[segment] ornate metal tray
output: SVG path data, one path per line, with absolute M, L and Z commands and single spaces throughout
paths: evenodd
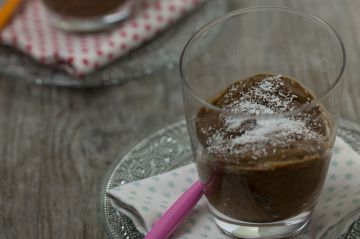
M 133 181 L 145 178 L 168 171 L 187 164 L 192 161 L 190 146 L 185 121 L 182 121 L 161 130 L 153 134 L 138 144 L 128 153 L 123 157 L 118 158 L 115 163 L 111 168 L 103 183 L 102 187 L 100 203 L 100 217 L 108 239 L 142 239 L 143 237 L 136 229 L 130 219 L 116 211 L 112 206 L 106 194 L 107 190 L 113 187 Z M 360 209 L 345 218 L 339 223 L 328 230 L 322 237 L 324 239 L 356 239 L 360 238 Z M 360 153 L 360 127 L 349 121 L 345 120 L 341 120 L 338 135 L 351 145 L 356 152 Z M 305 231 L 293 238 L 295 239 L 313 239 L 311 231 L 311 223 Z M 349 227 L 344 226 L 349 225 L 349 221 L 353 224 Z
M 218 16 L 224 14 L 227 10 L 227 1 L 219 0 L 208 0 L 203 5 L 172 27 L 153 40 L 103 68 L 87 76 L 83 79 L 77 79 L 63 71 L 54 67 L 43 65 L 35 61 L 28 56 L 12 48 L 0 44 L 0 74 L 13 79 L 17 79 L 38 84 L 78 87 L 90 87 L 123 83 L 130 79 L 138 77 L 166 68 L 172 68 L 177 64 L 182 49 L 192 34 L 203 25 Z

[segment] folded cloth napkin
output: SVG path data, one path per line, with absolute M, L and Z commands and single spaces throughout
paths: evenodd
M 50 24 L 47 12 L 40 0 L 28 0 L 24 8 L 4 30 L 0 34 L 0 39 L 3 44 L 15 47 L 29 55 L 43 64 L 56 64 L 71 74 L 79 76 L 89 73 L 98 68 L 110 62 L 114 59 L 124 55 L 129 51 L 149 40 L 174 23 L 179 19 L 204 1 L 205 0 L 133 0 L 141 2 L 142 10 L 138 14 L 112 30 L 107 32 L 87 34 L 72 34 L 64 32 L 55 28 Z
M 194 163 L 157 176 L 156 176 L 110 189 L 108 193 L 111 197 L 112 205 L 120 211 L 130 217 L 139 231 L 145 234 L 166 210 L 197 178 L 196 170 Z M 327 178 L 312 218 L 313 224 L 313 229 L 315 238 L 319 237 L 330 227 L 355 210 L 360 206 L 360 156 L 349 146 L 344 141 L 338 137 L 333 152 L 333 156 Z M 189 239 L 194 238 L 223 239 L 228 238 L 216 227 L 205 200 L 204 196 L 189 216 L 180 227 L 176 231 L 173 238 Z

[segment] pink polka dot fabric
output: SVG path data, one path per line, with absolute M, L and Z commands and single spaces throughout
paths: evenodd
M 24 52 L 43 64 L 55 64 L 63 69 L 72 75 L 81 76 L 91 72 L 124 55 L 131 50 L 148 41 L 206 0 L 141 0 L 142 11 L 138 14 L 110 31 L 106 32 L 81 35 L 68 33 L 62 31 L 55 28 L 50 24 L 47 12 L 40 0 L 28 0 L 25 5 L 24 8 L 0 34 L 0 39 L 3 44 L 15 47 Z

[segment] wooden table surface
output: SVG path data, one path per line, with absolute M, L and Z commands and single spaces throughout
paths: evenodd
M 106 172 L 115 157 L 124 154 L 140 140 L 162 127 L 184 118 L 183 113 L 179 73 L 174 69 L 137 79 L 120 86 L 85 90 L 37 86 L 0 77 L 0 238 L 37 238 L 105 238 L 98 217 L 98 203 L 101 183 Z M 360 112 L 357 105 L 360 101 L 360 85 L 357 81 L 360 75 L 360 0 L 261 0 L 235 0 L 233 4 L 241 7 L 259 5 L 281 5 L 307 11 L 325 19 L 339 32 L 345 43 L 348 55 L 345 92 L 343 96 L 343 116 L 354 121 L 360 120 Z

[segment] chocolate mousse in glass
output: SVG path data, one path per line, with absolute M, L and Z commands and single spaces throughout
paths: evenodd
M 226 234 L 240 238 L 278 238 L 294 235 L 303 229 L 308 223 L 325 180 L 336 135 L 336 126 L 341 96 L 342 75 L 345 63 L 345 55 L 342 43 L 335 31 L 326 23 L 311 15 L 285 8 L 267 7 L 260 7 L 240 10 L 229 14 L 206 25 L 191 38 L 184 50 L 181 61 L 181 68 L 184 102 L 188 129 L 198 173 L 204 188 L 204 192 L 217 225 Z
M 131 9 L 131 4 L 136 0 L 101 0 L 103 1 L 95 0 L 41 0 L 49 13 L 50 20 L 54 26 L 67 31 L 83 32 L 100 30 L 108 28 L 112 26 L 116 23 L 125 19 L 130 15 Z

